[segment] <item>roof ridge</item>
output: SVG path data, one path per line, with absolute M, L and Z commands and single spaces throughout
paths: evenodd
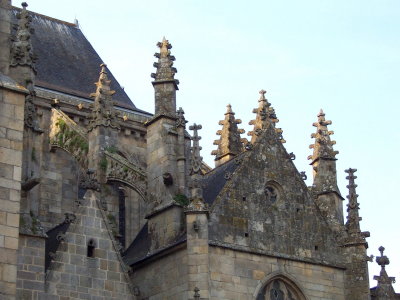
M 51 21 L 56 21 L 54 22 L 60 23 L 65 25 L 74 27 L 78 29 L 80 28 L 75 24 L 70 22 L 69 22 L 58 19 L 41 14 L 30 10 L 27 10 L 28 12 L 43 18 L 47 19 Z M 12 6 L 12 9 L 19 11 L 23 10 L 22 9 L 18 7 L 14 6 Z

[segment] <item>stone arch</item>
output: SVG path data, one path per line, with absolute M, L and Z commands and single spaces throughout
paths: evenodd
M 111 177 L 111 176 L 107 178 L 107 182 L 116 182 L 129 187 L 134 190 L 139 194 L 142 199 L 142 200 L 146 202 L 145 190 L 144 189 L 139 187 L 133 183 L 129 181 L 127 181 L 117 177 Z
M 253 295 L 253 300 L 278 300 L 282 299 L 287 300 L 308 300 L 299 283 L 292 277 L 288 274 L 285 274 L 281 272 L 274 272 L 266 277 L 261 281 L 259 283 Z

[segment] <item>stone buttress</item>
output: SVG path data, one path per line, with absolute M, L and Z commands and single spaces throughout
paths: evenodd
M 105 172 L 107 168 L 107 163 L 105 157 L 105 151 L 113 152 L 118 138 L 118 133 L 120 129 L 117 119 L 118 114 L 114 108 L 114 104 L 112 100 L 112 95 L 116 92 L 110 89 L 111 81 L 108 79 L 106 65 L 102 63 L 98 81 L 95 83 L 96 87 L 96 92 L 90 95 L 94 98 L 94 102 L 91 107 L 92 109 L 88 127 L 88 141 L 89 145 L 88 158 L 88 166 L 91 171 L 96 173 L 96 176 L 100 183 L 105 183 Z
M 209 258 L 208 213 L 209 215 L 208 205 L 204 202 L 201 184 L 202 173 L 201 168 L 202 158 L 200 154 L 201 147 L 199 145 L 200 136 L 198 136 L 198 130 L 203 127 L 200 125 L 194 124 L 188 128 L 194 131 L 192 137 L 193 143 L 191 161 L 190 183 L 191 189 L 190 203 L 185 209 L 186 221 L 187 243 L 188 267 L 188 300 L 195 295 L 195 299 L 210 299 L 209 288 Z

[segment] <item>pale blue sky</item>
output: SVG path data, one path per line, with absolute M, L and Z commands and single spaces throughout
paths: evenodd
M 400 280 L 399 192 L 397 188 L 400 166 L 399 157 L 400 135 L 398 131 L 400 50 L 400 0 L 375 0 L 351 1 L 347 0 L 263 1 L 204 0 L 134 1 L 31 0 L 28 4 L 31 10 L 70 22 L 77 18 L 83 32 L 132 99 L 137 107 L 153 112 L 153 90 L 150 77 L 155 59 L 152 55 L 158 49 L 155 45 L 165 35 L 173 45 L 172 53 L 176 56 L 177 78 L 181 81 L 178 94 L 178 106 L 182 106 L 190 123 L 197 122 L 203 124 L 202 154 L 206 162 L 214 165 L 210 153 L 215 147 L 212 143 L 219 128 L 218 121 L 223 118 L 226 104 L 231 103 L 237 117 L 243 120 L 242 128 L 249 130 L 248 121 L 253 118 L 252 109 L 256 107 L 260 89 L 268 90 L 267 97 L 275 108 L 286 140 L 285 149 L 296 154 L 296 165 L 300 171 L 306 170 L 309 178 L 307 184 L 311 184 L 311 169 L 306 158 L 312 152 L 307 146 L 313 142 L 309 135 L 314 131 L 313 123 L 320 108 L 325 110 L 327 118 L 334 122 L 329 128 L 335 131 L 336 149 L 340 151 L 337 164 L 340 191 L 347 196 L 344 168 L 358 168 L 357 178 L 362 230 L 371 231 L 369 254 L 378 255 L 378 246 L 385 245 L 391 263 L 387 268 L 388 274 Z M 380 272 L 375 262 L 370 264 L 370 278 Z M 396 290 L 400 293 L 400 285 L 396 282 Z M 377 282 L 371 280 L 371 287 Z

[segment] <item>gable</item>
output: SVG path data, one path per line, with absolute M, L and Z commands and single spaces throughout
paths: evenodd
M 247 151 L 241 164 L 231 176 L 227 183 L 215 200 L 210 217 L 210 241 L 214 243 L 247 251 L 304 260 L 323 261 L 329 261 L 333 264 L 339 261 L 337 255 L 338 248 L 334 239 L 334 235 L 320 214 L 307 187 L 282 144 L 278 139 L 274 127 L 270 126 L 259 136 L 252 150 Z

